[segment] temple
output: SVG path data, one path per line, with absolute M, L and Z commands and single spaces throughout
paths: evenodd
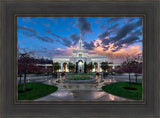
M 57 71 L 62 72 L 69 72 L 69 69 L 67 68 L 67 64 L 70 62 L 76 65 L 77 63 L 78 65 L 78 71 L 79 73 L 83 73 L 84 71 L 84 64 L 86 61 L 86 64 L 90 63 L 91 61 L 94 66 L 94 68 L 90 71 L 93 72 L 102 72 L 101 65 L 102 62 L 106 62 L 107 61 L 107 57 L 105 56 L 89 56 L 88 54 L 88 50 L 84 49 L 83 48 L 83 42 L 81 38 L 81 35 L 78 43 L 78 49 L 74 50 L 73 51 L 73 55 L 71 56 L 57 56 L 53 57 L 53 63 L 57 62 L 60 63 L 61 67 L 61 69 Z

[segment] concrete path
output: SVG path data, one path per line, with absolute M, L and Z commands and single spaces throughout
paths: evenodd
M 59 101 L 66 101 L 64 100 L 71 101 L 83 100 L 92 101 L 134 101 L 132 100 L 116 96 L 105 92 L 101 90 L 75 90 L 75 91 L 73 90 L 61 89 L 49 95 L 35 100 L 36 101 L 50 101 L 54 100 Z

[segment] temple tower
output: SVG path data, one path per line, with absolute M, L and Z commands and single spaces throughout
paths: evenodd
M 84 50 L 82 49 L 83 45 L 81 37 L 81 33 L 80 31 L 80 35 L 79 46 L 79 50 Z

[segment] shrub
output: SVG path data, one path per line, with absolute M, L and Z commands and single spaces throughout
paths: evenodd
M 93 77 L 87 76 L 72 76 L 74 77 L 69 77 L 66 79 L 75 80 L 89 80 L 93 79 Z

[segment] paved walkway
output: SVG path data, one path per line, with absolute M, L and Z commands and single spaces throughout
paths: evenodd
M 101 88 L 104 85 L 116 82 L 116 80 L 114 79 L 106 79 L 102 82 L 101 81 L 100 83 L 98 79 L 97 82 L 93 83 L 68 83 L 60 82 L 60 83 L 56 85 L 55 82 L 57 80 L 50 80 L 43 82 L 46 84 L 50 85 L 54 85 L 58 86 L 59 89 L 56 92 L 52 93 L 51 94 L 41 98 L 34 100 L 37 101 L 50 101 L 54 100 L 63 101 L 65 100 L 70 101 L 84 100 L 91 101 L 134 101 L 132 100 L 120 97 L 104 92 Z
M 51 100 L 62 101 L 66 100 L 68 101 L 72 101 L 76 100 L 75 101 L 79 100 L 96 101 L 134 101 L 132 100 L 116 96 L 105 92 L 101 90 L 74 90 L 76 91 L 64 89 L 61 89 L 49 95 L 35 100 L 36 101 L 53 101 Z

